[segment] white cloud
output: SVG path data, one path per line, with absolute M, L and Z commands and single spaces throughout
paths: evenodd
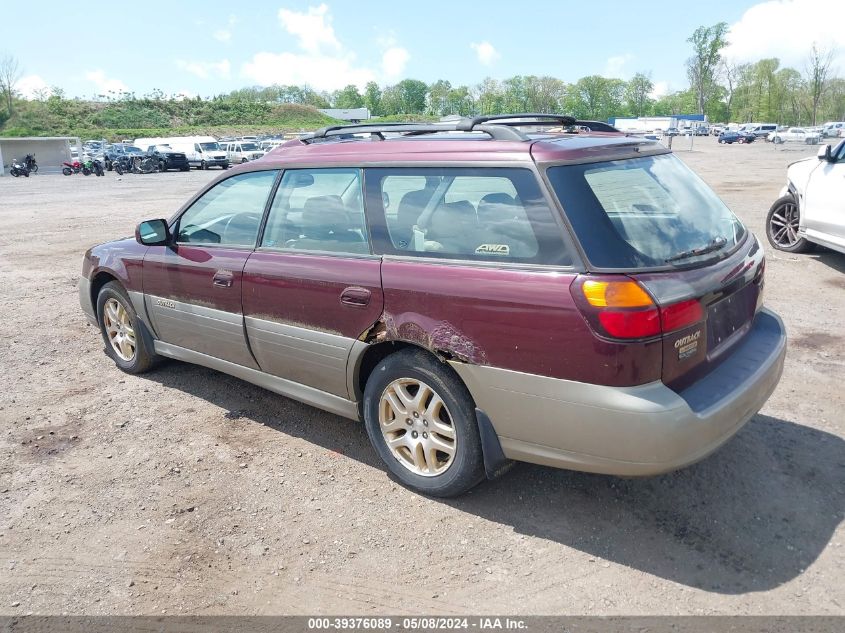
M 627 63 L 633 59 L 633 55 L 626 53 L 625 54 L 612 56 L 607 59 L 604 74 L 607 78 L 623 78 L 630 73 L 624 70 Z
M 106 77 L 104 71 L 98 69 L 93 71 L 86 72 L 85 78 L 95 84 L 98 94 L 106 94 L 110 92 L 118 93 L 123 92 L 128 92 L 128 87 L 120 80 Z
M 21 78 L 18 82 L 16 88 L 19 93 L 29 100 L 37 97 L 39 93 L 49 92 L 49 87 L 44 79 L 37 75 L 29 75 Z
M 494 61 L 498 60 L 501 56 L 492 44 L 487 41 L 483 41 L 479 43 L 474 42 L 469 45 L 475 52 L 480 63 L 487 66 L 491 65 Z
M 327 5 L 321 4 L 316 7 L 309 7 L 307 12 L 297 12 L 281 8 L 278 14 L 282 27 L 296 38 L 300 52 L 287 51 L 278 53 L 263 51 L 255 54 L 241 67 L 241 75 L 260 85 L 283 84 L 307 85 L 317 90 L 333 91 L 350 84 L 363 88 L 368 81 L 390 80 L 402 77 L 411 54 L 398 43 L 393 32 L 382 33 L 374 39 L 381 50 L 381 68 L 358 65 L 355 53 L 345 48 L 336 36 L 332 24 L 332 16 Z
M 755 5 L 748 9 L 739 20 L 731 26 L 727 38 L 730 45 L 723 50 L 723 55 L 737 62 L 753 62 L 765 58 L 778 57 L 782 66 L 791 66 L 799 70 L 803 69 L 808 55 L 814 42 L 825 48 L 833 46 L 841 50 L 845 47 L 845 3 L 840 0 L 773 0 Z
M 670 93 L 670 86 L 669 82 L 665 81 L 657 81 L 653 83 L 653 88 L 649 96 L 652 99 L 658 99 Z
M 242 74 L 261 85 L 279 84 L 284 85 L 307 85 L 318 90 L 339 90 L 350 83 L 362 88 L 367 82 L 376 80 L 376 75 L 372 70 L 354 66 L 354 55 L 350 54 L 337 56 L 311 55 L 286 52 L 278 53 L 261 52 L 254 55 L 250 61 L 243 65 Z
M 212 33 L 212 37 L 217 40 L 224 43 L 230 43 L 232 36 L 232 29 L 240 20 L 234 15 L 230 15 L 227 21 L 227 26 L 216 30 Z
M 405 48 L 394 46 L 384 51 L 382 58 L 382 69 L 386 78 L 391 79 L 399 78 L 404 72 L 406 65 L 410 58 L 410 54 Z
M 228 59 L 224 59 L 217 62 L 189 61 L 178 59 L 176 62 L 177 67 L 202 79 L 206 79 L 212 76 L 216 76 L 225 79 L 230 78 L 231 65 Z
M 317 7 L 309 7 L 307 13 L 298 12 L 285 9 L 279 9 L 278 17 L 282 25 L 289 33 L 297 38 L 301 48 L 308 52 L 316 54 L 321 50 L 322 46 L 326 45 L 336 50 L 340 50 L 341 46 L 335 35 L 334 30 L 331 24 L 332 17 L 326 4 L 321 4 Z

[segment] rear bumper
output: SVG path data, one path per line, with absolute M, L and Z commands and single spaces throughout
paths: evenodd
M 451 363 L 467 385 L 479 408 L 489 416 L 506 458 L 581 471 L 628 476 L 657 474 L 677 469 L 702 459 L 732 437 L 763 405 L 776 387 L 782 372 L 786 348 L 786 333 L 779 317 L 766 309 L 758 314 L 751 331 L 726 360 L 707 376 L 682 392 L 673 391 L 660 382 L 631 387 L 611 387 L 551 378 L 488 367 Z

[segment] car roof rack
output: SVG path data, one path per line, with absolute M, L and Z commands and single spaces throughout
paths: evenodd
M 517 127 L 522 126 L 542 124 L 549 121 L 556 122 L 562 127 L 587 127 L 592 131 L 617 133 L 621 131 L 609 124 L 600 121 L 586 120 L 579 120 L 569 115 L 549 113 L 518 113 L 512 114 L 483 115 L 464 119 L 458 122 L 458 129 L 465 131 L 472 131 L 482 124 L 492 122 L 498 125 Z
M 331 138 L 339 138 L 350 137 L 357 134 L 372 134 L 384 141 L 386 133 L 404 133 L 408 135 L 418 135 L 442 132 L 467 131 L 474 131 L 486 133 L 496 140 L 513 140 L 524 141 L 528 138 L 516 130 L 500 126 L 479 125 L 472 130 L 461 130 L 456 123 L 400 123 L 377 123 L 340 125 L 323 127 L 310 134 L 303 135 L 300 140 L 306 143 Z
M 519 113 L 515 114 L 486 115 L 460 119 L 456 122 L 444 123 L 410 123 L 400 122 L 347 124 L 323 127 L 311 133 L 301 136 L 299 140 L 306 144 L 329 139 L 340 140 L 362 134 L 369 134 L 385 141 L 385 134 L 403 134 L 407 136 L 413 136 L 443 132 L 480 132 L 485 133 L 495 140 L 522 141 L 529 140 L 528 136 L 516 129 L 521 126 L 540 125 L 550 122 L 559 124 L 562 128 L 587 127 L 592 131 L 620 133 L 618 129 L 606 123 L 595 121 L 582 121 L 568 115 L 540 113 Z

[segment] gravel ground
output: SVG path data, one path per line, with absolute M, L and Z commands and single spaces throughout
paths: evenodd
M 133 176 L 0 178 L 0 360 L 0 613 L 145 614 L 383 613 L 644 614 L 844 614 L 845 404 L 841 385 L 845 382 L 845 256 L 829 252 L 801 255 L 768 252 L 767 303 L 785 319 L 791 340 L 783 380 L 765 408 L 729 444 L 703 462 L 677 473 L 646 479 L 625 479 L 568 472 L 523 464 L 456 501 L 431 500 L 409 492 L 387 478 L 360 426 L 212 371 L 172 361 L 139 378 L 122 374 L 104 354 L 101 339 L 81 314 L 75 290 L 83 251 L 92 244 L 130 234 L 139 219 L 167 216 L 216 171 Z M 785 181 L 785 165 L 816 150 L 765 144 L 719 146 L 713 138 L 698 138 L 691 153 L 688 140 L 675 140 L 677 154 L 702 176 L 760 237 L 765 213 Z

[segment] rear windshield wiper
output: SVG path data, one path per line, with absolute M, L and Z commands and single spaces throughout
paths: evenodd
M 665 262 L 669 263 L 709 253 L 721 249 L 727 243 L 727 239 L 722 236 L 712 239 L 707 245 L 681 252 L 665 259 Z

